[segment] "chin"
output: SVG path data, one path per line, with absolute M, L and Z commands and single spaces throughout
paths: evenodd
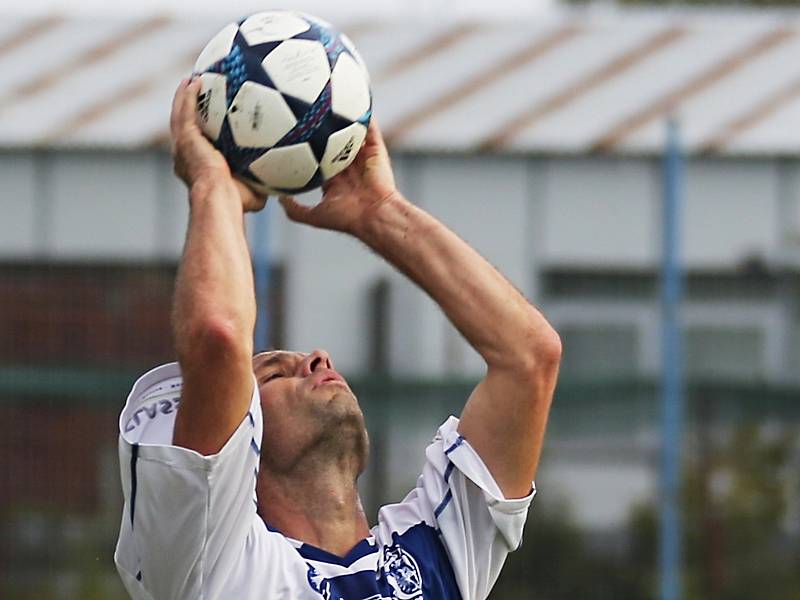
M 361 413 L 361 408 L 355 396 L 352 391 L 345 387 L 335 386 L 337 387 L 331 389 L 326 401 L 325 404 L 332 408 L 348 411 L 353 411 Z
M 332 397 L 329 403 L 331 410 L 337 414 L 343 421 L 353 421 L 353 423 L 362 427 L 364 426 L 364 416 L 359 404 L 352 393 L 338 393 Z
M 334 425 L 340 431 L 349 429 L 358 430 L 366 430 L 364 416 L 360 406 L 352 393 L 343 391 L 332 396 L 327 404 L 326 417 L 337 424 Z

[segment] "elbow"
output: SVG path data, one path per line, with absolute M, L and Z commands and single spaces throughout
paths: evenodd
M 520 329 L 520 337 L 508 359 L 511 363 L 511 367 L 519 376 L 529 380 L 542 381 L 553 381 L 557 377 L 562 357 L 562 344 L 560 336 L 552 326 L 540 316 L 535 321 Z
M 563 348 L 560 336 L 556 330 L 548 323 L 546 329 L 542 343 L 542 352 L 550 362 L 560 366 Z
M 528 345 L 528 351 L 525 355 L 524 363 L 526 372 L 530 374 L 542 376 L 542 374 L 554 377 L 557 375 L 560 366 L 562 354 L 562 344 L 560 335 L 546 322 L 544 326 L 539 326 L 535 332 L 530 337 L 531 341 Z
M 232 319 L 216 316 L 196 319 L 176 333 L 176 346 L 179 362 L 183 365 L 205 364 L 209 361 L 250 359 L 252 352 L 252 333 Z

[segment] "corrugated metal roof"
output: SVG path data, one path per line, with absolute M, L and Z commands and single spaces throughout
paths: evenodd
M 664 120 L 673 113 L 680 118 L 687 147 L 693 152 L 731 154 L 800 154 L 800 12 L 748 12 L 737 13 L 624 11 L 601 14 L 569 12 L 511 24 L 467 22 L 364 22 L 339 24 L 354 40 L 368 64 L 373 80 L 375 111 L 392 146 L 407 151 L 581 153 L 590 152 L 647 153 L 660 150 L 664 134 Z M 106 147 L 135 148 L 165 143 L 171 96 L 179 78 L 187 74 L 204 43 L 226 23 L 211 20 L 191 21 L 156 15 L 145 19 L 13 18 L 0 19 L 0 147 Z

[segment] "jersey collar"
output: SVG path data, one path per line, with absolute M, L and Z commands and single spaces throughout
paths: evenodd
M 288 538 L 287 539 L 297 550 L 302 557 L 308 560 L 336 564 L 344 567 L 348 567 L 365 556 L 377 552 L 378 548 L 373 537 L 363 539 L 347 552 L 345 556 L 341 557 L 313 545 Z

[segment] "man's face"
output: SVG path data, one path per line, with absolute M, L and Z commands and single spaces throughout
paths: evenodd
M 262 461 L 271 470 L 285 473 L 291 471 L 299 461 L 318 450 L 323 458 L 327 455 L 334 456 L 337 452 L 353 454 L 361 473 L 366 464 L 368 444 L 362 411 L 353 393 L 344 379 L 335 369 L 328 353 L 322 350 L 315 350 L 309 354 L 285 351 L 271 351 L 258 354 L 253 358 L 253 367 L 261 398 L 261 404 L 264 417 L 264 434 L 262 442 Z

